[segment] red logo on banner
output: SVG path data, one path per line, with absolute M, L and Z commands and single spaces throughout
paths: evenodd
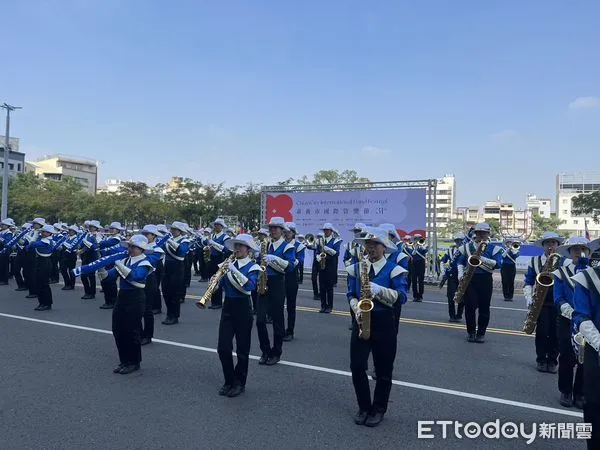
M 413 236 L 417 234 L 419 234 L 423 237 L 425 237 L 428 235 L 427 234 L 425 230 L 413 230 L 409 232 L 399 229 L 397 230 L 401 238 L 403 238 L 406 236 L 412 237 Z
M 266 219 L 268 223 L 272 217 L 281 217 L 287 222 L 294 220 L 291 211 L 293 205 L 293 201 L 291 197 L 285 194 L 273 196 L 271 195 L 267 195 L 266 202 Z

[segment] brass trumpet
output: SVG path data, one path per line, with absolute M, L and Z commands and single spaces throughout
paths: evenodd
M 511 244 L 511 248 L 516 251 L 518 251 L 520 249 L 521 245 L 519 242 L 515 242 Z
M 315 236 L 311 233 L 307 233 L 305 236 L 305 241 L 307 245 L 312 246 L 314 245 L 315 241 Z
M 421 246 L 425 244 L 426 243 L 426 239 L 424 238 L 420 238 L 417 242 L 417 244 Z

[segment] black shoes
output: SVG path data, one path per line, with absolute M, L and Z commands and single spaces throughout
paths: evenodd
M 545 363 L 538 362 L 537 365 L 537 370 L 540 372 L 547 372 L 548 370 L 548 365 Z
M 280 357 L 278 356 L 272 356 L 268 358 L 266 362 L 266 365 L 271 366 L 276 364 L 280 361 Z
M 153 315 L 157 315 L 162 313 L 162 310 L 160 309 L 153 309 L 152 311 Z
M 60 289 L 64 291 L 70 290 L 74 290 L 74 287 L 70 286 L 64 286 Z
M 14 290 L 18 292 L 24 291 L 26 291 L 29 289 L 26 287 L 19 287 Z
M 95 295 L 87 294 L 85 294 L 85 295 L 81 297 L 81 299 L 86 300 L 95 299 Z
M 141 344 L 142 346 L 147 345 L 152 343 L 152 342 L 151 338 L 149 338 L 145 337 L 147 338 L 142 338 L 141 340 Z
M 573 405 L 573 401 L 572 394 L 568 393 L 561 393 L 560 404 L 565 407 L 569 407 L 569 408 Z
M 481 335 L 477 334 L 475 338 L 475 342 L 478 343 L 484 343 L 485 341 L 484 335 Z
M 547 372 L 549 373 L 556 374 L 558 371 L 557 365 L 555 364 L 550 364 L 550 362 L 547 366 Z
M 450 323 L 456 323 L 461 321 L 456 317 L 450 317 L 449 320 Z
M 360 425 L 364 425 L 367 419 L 368 415 L 368 411 L 363 410 L 359 410 L 354 419 L 355 424 Z
M 232 387 L 231 385 L 224 384 L 220 389 L 219 388 L 218 395 L 223 396 L 227 396 L 229 393 Z
M 326 308 L 321 308 L 319 311 L 319 313 L 325 313 L 326 312 Z
M 287 342 L 291 342 L 294 338 L 294 334 L 289 332 L 283 337 L 283 341 Z
M 577 395 L 574 398 L 574 406 L 578 409 L 583 409 L 585 405 L 585 397 Z
M 227 395 L 227 396 L 231 398 L 236 397 L 240 395 L 245 392 L 245 386 L 239 385 L 234 385 L 229 391 Z
M 32 299 L 37 298 L 39 297 L 35 294 L 30 294 L 25 297 L 28 299 Z
M 164 325 L 171 325 L 178 324 L 178 320 L 177 318 L 167 317 L 164 321 L 160 322 Z
M 384 417 L 384 413 L 378 411 L 371 414 L 369 414 L 366 420 L 365 425 L 368 427 L 375 427 L 379 425 L 382 421 Z
M 222 307 L 222 305 L 218 305 L 212 304 L 207 308 L 210 309 L 221 309 Z
M 99 309 L 113 309 L 114 307 L 114 305 L 105 303 L 106 304 L 104 304 L 100 306 L 99 305 Z
M 259 360 L 258 364 L 260 365 L 264 365 L 266 364 L 268 359 L 267 355 L 263 353 L 260 359 Z
M 35 308 L 33 309 L 36 311 L 45 311 L 50 310 L 53 308 L 49 305 L 39 305 Z
M 118 366 L 113 369 L 113 373 L 118 374 L 116 373 L 120 373 L 121 369 L 126 366 L 123 364 L 119 364 Z
M 140 365 L 138 364 L 134 364 L 136 365 L 124 365 L 118 373 L 124 375 L 126 375 L 134 372 L 139 370 L 140 369 Z
M 473 343 L 471 342 L 476 342 L 476 337 L 475 333 L 469 333 L 467 339 L 467 341 Z
M 504 301 L 508 302 L 512 302 L 514 300 L 511 298 L 504 298 Z

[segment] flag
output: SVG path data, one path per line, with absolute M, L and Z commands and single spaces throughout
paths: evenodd
M 585 231 L 585 238 L 589 240 L 591 240 L 590 237 L 589 229 L 588 228 L 587 219 L 584 219 Z

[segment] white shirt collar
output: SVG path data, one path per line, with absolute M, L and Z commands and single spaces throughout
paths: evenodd
M 130 258 L 130 264 L 133 264 L 139 262 L 144 259 L 146 258 L 145 254 L 141 254 L 141 255 L 133 257 Z
M 236 261 L 237 264 L 236 264 L 238 268 L 241 268 L 248 264 L 252 261 L 249 257 L 244 257 L 246 258 L 238 259 Z
M 368 263 L 368 268 L 370 272 L 370 267 L 373 266 L 375 274 L 376 275 L 378 274 L 380 270 L 384 267 L 387 262 L 387 260 L 384 255 L 382 258 L 372 264 L 369 260 Z
M 283 237 L 280 237 L 278 240 L 271 243 L 273 247 L 274 250 L 278 249 L 280 245 L 281 245 L 286 242 L 285 241 Z

